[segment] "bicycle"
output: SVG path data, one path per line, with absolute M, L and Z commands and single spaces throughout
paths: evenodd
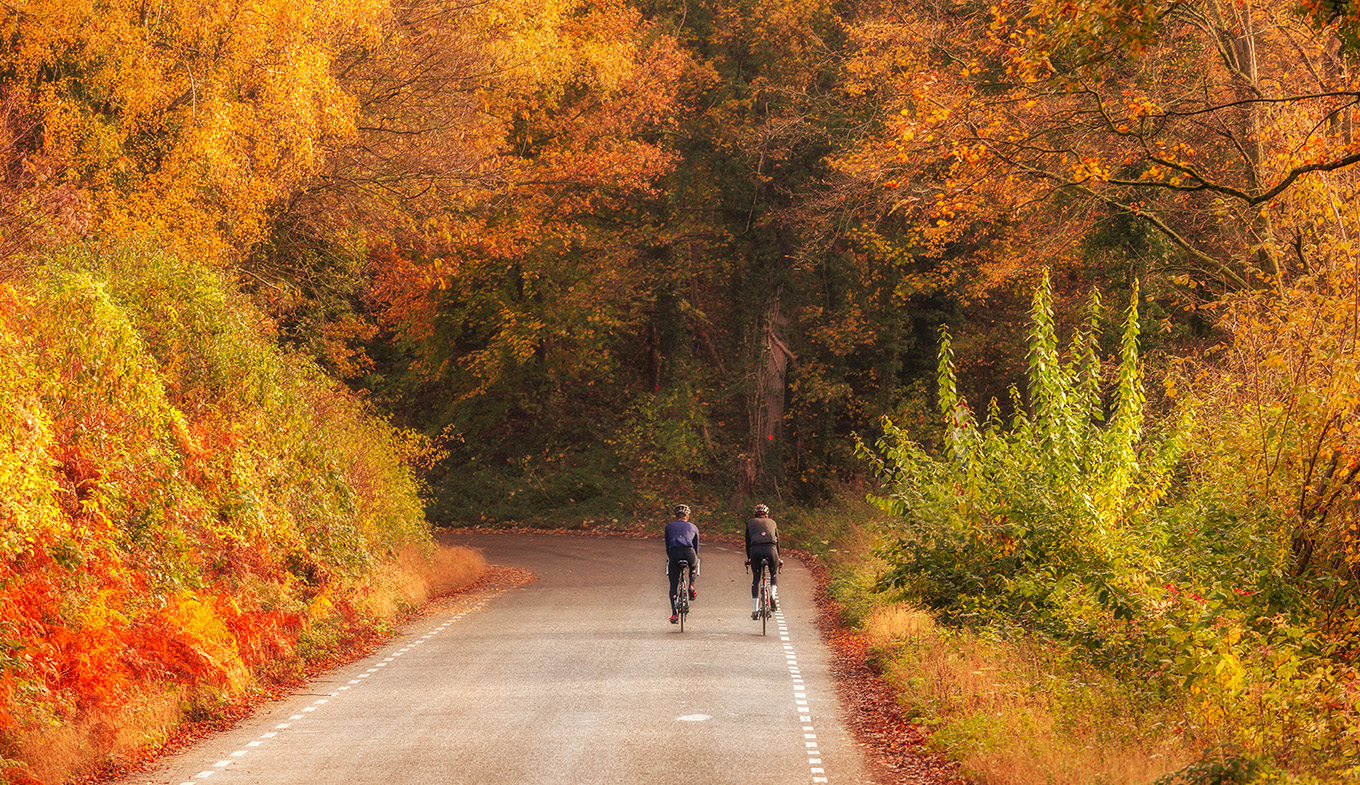
M 679 617 L 680 632 L 684 631 L 685 620 L 689 611 L 690 595 L 690 577 L 689 562 L 685 560 L 677 561 L 677 567 L 680 571 L 677 586 L 677 593 L 675 601 L 675 612 Z
M 761 569 L 761 565 L 765 565 L 761 573 L 761 581 L 759 585 L 757 597 L 758 607 L 752 618 L 759 618 L 762 625 L 762 636 L 767 635 L 768 620 L 772 615 L 772 601 L 770 587 L 771 575 L 773 567 L 768 557 L 762 557 L 754 568 Z

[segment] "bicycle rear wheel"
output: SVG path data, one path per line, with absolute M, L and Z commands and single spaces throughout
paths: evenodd
M 760 611 L 763 636 L 767 634 L 767 624 L 770 613 L 769 574 L 769 566 L 767 561 L 762 578 L 760 592 Z
M 679 566 L 680 572 L 676 602 L 679 619 L 680 632 L 684 631 L 685 623 L 689 608 L 689 570 L 687 562 L 681 562 Z

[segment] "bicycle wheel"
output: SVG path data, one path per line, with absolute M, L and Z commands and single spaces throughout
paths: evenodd
M 685 623 L 689 608 L 689 571 L 687 562 L 680 562 L 679 566 L 680 572 L 676 602 L 679 619 L 680 632 L 684 631 Z
M 766 563 L 766 567 L 763 573 L 760 590 L 760 612 L 763 636 L 767 634 L 767 622 L 770 615 L 769 594 L 769 578 L 768 563 Z

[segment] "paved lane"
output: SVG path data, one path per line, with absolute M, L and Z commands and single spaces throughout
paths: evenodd
M 287 699 L 265 705 L 249 720 L 124 782 L 199 785 L 342 783 L 385 785 L 432 782 L 519 785 L 530 783 L 731 783 L 735 785 L 871 782 L 868 772 L 839 719 L 824 648 L 816 635 L 811 576 L 792 559 L 781 577 L 781 611 L 766 637 L 750 618 L 749 582 L 739 548 L 705 544 L 696 600 L 684 633 L 669 623 L 661 540 L 452 532 L 441 539 L 482 549 L 490 562 L 531 569 L 541 580 L 498 596 L 465 598 L 460 607 L 416 621 L 374 655 L 318 679 Z

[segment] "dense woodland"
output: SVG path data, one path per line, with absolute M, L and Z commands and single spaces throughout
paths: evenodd
M 878 603 L 912 602 L 945 626 L 1053 646 L 1178 716 L 1163 729 L 1188 751 L 1129 776 L 1082 774 L 1071 781 L 1144 781 L 1182 768 L 1178 782 L 1333 781 L 1359 777 L 1360 517 L 1360 138 L 1360 10 L 1328 0 L 881 2 L 873 0 L 316 0 L 6 0 L 0 6 L 0 781 L 61 781 L 135 745 L 118 733 L 210 711 L 283 662 L 295 668 L 419 598 L 409 584 L 430 552 L 429 524 L 646 526 L 679 497 L 719 529 L 758 497 L 793 522 L 868 493 L 884 511 L 854 582 Z

